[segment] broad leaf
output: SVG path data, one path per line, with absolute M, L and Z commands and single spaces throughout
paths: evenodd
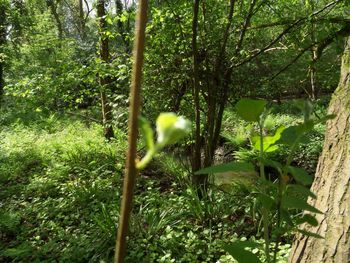
M 186 136 L 190 132 L 191 126 L 190 122 L 183 117 L 178 116 L 174 113 L 161 113 L 158 117 L 156 121 L 157 138 L 157 142 L 160 148 L 170 144 L 176 143 L 179 140 Z
M 263 159 L 263 162 L 265 166 L 272 167 L 276 169 L 280 174 L 282 174 L 282 170 L 283 166 L 282 164 L 276 161 L 268 159 Z
M 221 173 L 233 171 L 236 172 L 251 172 L 255 171 L 254 168 L 254 167 L 251 163 L 236 162 L 232 162 L 228 163 L 204 168 L 194 173 L 197 174 L 204 174 Z
M 306 187 L 305 187 L 301 185 L 293 184 L 288 184 L 286 188 L 286 192 L 285 194 L 290 197 L 296 197 L 301 196 L 306 198 L 310 197 L 314 199 L 316 198 L 316 195 Z
M 262 114 L 267 103 L 265 100 L 242 99 L 241 99 L 236 105 L 236 108 L 238 115 L 247 121 L 259 121 L 259 118 L 261 114 Z
M 307 173 L 304 169 L 291 166 L 289 166 L 288 165 L 287 170 L 293 177 L 297 182 L 303 185 L 308 186 L 312 184 L 313 180 L 312 176 Z
M 245 248 L 248 247 L 259 247 L 259 245 L 253 242 L 245 241 L 238 241 L 231 244 L 227 244 L 223 247 L 225 251 L 226 251 L 235 259 L 240 263 L 261 263 L 260 259 L 254 254 L 251 252 L 246 250 Z
M 317 238 L 323 239 L 325 238 L 321 236 L 321 235 L 307 231 L 299 229 L 297 231 L 304 235 Z
M 316 208 L 310 205 L 304 200 L 296 198 L 289 198 L 285 196 L 284 196 L 282 200 L 282 205 L 284 208 L 291 209 L 299 209 L 304 211 L 308 211 L 316 213 L 321 213 L 322 215 L 322 212 Z
M 287 209 L 283 209 L 282 207 L 281 212 L 281 216 L 284 221 L 290 226 L 293 226 L 294 225 L 290 214 Z
M 298 225 L 300 224 L 307 223 L 311 225 L 312 226 L 318 226 L 318 222 L 316 218 L 313 216 L 309 214 L 307 214 L 303 215 L 300 219 L 299 217 L 296 221 Z
M 282 132 L 286 129 L 284 128 L 286 127 L 282 126 L 278 128 L 273 136 L 267 136 L 263 137 L 263 151 L 266 152 L 272 152 L 277 150 L 278 149 L 278 145 L 276 145 L 276 143 L 281 137 Z M 260 137 L 258 136 L 254 136 L 252 139 L 254 148 L 260 151 Z
M 256 197 L 258 202 L 260 202 L 265 209 L 270 210 L 273 206 L 275 203 L 274 199 L 273 199 L 269 196 L 265 194 L 261 193 L 253 193 L 258 197 Z

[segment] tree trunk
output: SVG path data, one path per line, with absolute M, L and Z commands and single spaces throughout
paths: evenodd
M 58 2 L 55 1 L 57 0 L 49 0 L 51 1 L 47 1 L 47 5 L 48 5 L 50 9 L 52 14 L 54 17 L 56 24 L 58 33 L 58 37 L 61 41 L 63 38 L 63 28 L 61 20 L 59 15 L 57 11 L 58 6 Z
M 328 121 L 325 140 L 322 154 L 319 161 L 314 183 L 313 184 L 311 190 L 316 193 L 317 199 L 309 202 L 325 214 L 317 215 L 319 226 L 315 227 L 303 226 L 303 229 L 309 231 L 316 233 L 324 237 L 324 239 L 318 239 L 301 235 L 297 236 L 293 244 L 292 250 L 289 259 L 290 263 L 305 262 L 315 263 L 322 262 L 332 262 L 337 263 L 350 262 L 350 38 L 348 38 L 343 57 L 340 80 L 338 87 L 334 94 L 329 107 L 329 113 L 337 116 L 332 120 Z
M 199 76 L 199 64 L 197 43 L 198 27 L 198 20 L 199 8 L 200 0 L 195 0 L 194 5 L 193 11 L 192 32 L 192 40 L 193 62 L 193 95 L 195 107 L 195 128 L 194 141 L 195 139 L 194 147 L 192 153 L 192 171 L 195 172 L 201 168 L 201 138 L 200 133 L 201 135 L 200 124 L 200 104 L 199 93 L 200 89 Z M 193 181 L 195 185 L 201 187 L 205 188 L 206 178 L 201 175 L 197 175 L 193 174 Z
M 100 93 L 102 109 L 102 117 L 104 129 L 104 135 L 108 140 L 114 137 L 114 133 L 112 125 L 112 113 L 111 108 L 108 102 L 106 91 L 106 89 L 110 83 L 110 79 L 104 76 L 99 76 L 101 89 Z M 100 57 L 103 63 L 108 63 L 109 59 L 109 52 L 108 39 L 103 35 L 106 29 L 105 12 L 105 4 L 104 0 L 97 0 L 97 16 L 99 19 L 100 51 Z
M 78 0 L 77 4 L 79 13 L 78 16 L 79 16 L 78 20 L 79 26 L 80 36 L 82 40 L 86 39 L 85 21 L 85 18 L 83 4 L 83 0 Z
M 6 43 L 6 31 L 7 33 L 6 26 L 6 11 L 7 7 L 5 3 L 0 3 L 0 105 L 3 103 L 1 103 L 4 91 L 5 82 L 4 79 L 4 59 L 2 55 L 4 52 L 4 47 Z

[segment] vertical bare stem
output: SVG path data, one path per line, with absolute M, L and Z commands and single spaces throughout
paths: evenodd
M 129 135 L 128 139 L 129 147 L 126 162 L 126 172 L 123 189 L 123 194 L 117 239 L 115 255 L 115 262 L 120 263 L 124 262 L 124 260 L 126 249 L 126 239 L 128 228 L 128 224 L 132 206 L 133 192 L 137 174 L 138 173 L 135 162 L 136 157 L 138 128 L 138 117 L 140 109 L 140 95 L 142 71 L 144 47 L 145 45 L 145 31 L 147 20 L 147 10 L 148 4 L 147 0 L 140 0 L 138 4 L 138 11 L 135 31 L 134 54 L 134 61 L 130 97 L 129 120 Z
M 200 156 L 201 152 L 201 147 L 200 124 L 200 105 L 199 92 L 200 88 L 199 79 L 199 72 L 198 49 L 197 45 L 198 27 L 198 17 L 200 0 L 195 0 L 193 10 L 192 33 L 192 40 L 193 62 L 193 95 L 195 107 L 195 143 L 193 153 L 193 158 L 192 167 L 193 173 L 201 168 L 201 160 Z M 204 184 L 202 176 L 193 175 L 194 182 L 197 187 Z

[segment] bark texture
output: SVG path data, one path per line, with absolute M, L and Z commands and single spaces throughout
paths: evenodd
M 317 199 L 309 202 L 325 214 L 317 215 L 319 226 L 315 227 L 303 226 L 304 230 L 314 232 L 324 237 L 324 239 L 318 239 L 301 235 L 297 236 L 292 248 L 289 259 L 290 263 L 306 262 L 315 263 L 324 262 L 345 263 L 350 262 L 350 38 L 348 38 L 342 61 L 341 75 L 339 85 L 332 98 L 329 109 L 329 114 L 336 114 L 335 118 L 327 123 L 326 135 L 322 154 L 319 160 L 318 166 L 314 182 L 311 189 L 317 195 Z

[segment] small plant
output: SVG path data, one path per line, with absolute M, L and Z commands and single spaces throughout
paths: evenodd
M 149 121 L 142 117 L 139 118 L 140 122 L 140 127 L 143 134 L 147 149 L 146 155 L 137 163 L 136 167 L 140 170 L 144 169 L 147 165 L 165 146 L 176 143 L 190 132 L 191 126 L 190 122 L 183 117 L 182 116 L 178 116 L 174 113 L 161 113 L 158 117 L 156 121 L 157 140 L 158 141 L 154 142 L 154 134 Z
M 252 135 L 251 141 L 253 149 L 259 152 L 258 160 L 260 173 L 260 178 L 257 184 L 251 188 L 251 193 L 255 198 L 258 209 L 262 215 L 262 219 L 264 243 L 264 248 L 258 243 L 251 241 L 238 241 L 231 244 L 225 244 L 224 249 L 239 262 L 262 262 L 257 255 L 245 248 L 264 250 L 264 257 L 266 263 L 276 262 L 280 244 L 282 237 L 289 233 L 296 231 L 306 235 L 318 238 L 323 238 L 315 234 L 303 231 L 298 228 L 299 224 L 307 223 L 314 226 L 318 224 L 317 220 L 312 214 L 317 213 L 322 213 L 318 209 L 308 204 L 306 199 L 317 197 L 308 188 L 314 179 L 304 169 L 292 166 L 293 157 L 300 143 L 307 143 L 307 138 L 305 135 L 312 130 L 316 124 L 324 122 L 334 116 L 327 116 L 323 118 L 315 119 L 311 118 L 312 110 L 312 105 L 308 102 L 303 103 L 304 118 L 304 122 L 287 128 L 283 126 L 278 127 L 273 135 L 268 135 L 264 134 L 264 126 L 267 115 L 266 107 L 267 102 L 263 100 L 242 99 L 237 103 L 236 108 L 238 115 L 248 122 L 255 123 L 258 128 L 258 133 Z M 231 162 L 229 163 L 205 168 L 197 172 L 197 174 L 204 174 L 233 171 L 237 172 L 242 171 L 254 171 L 254 165 L 248 162 Z M 280 147 L 288 147 L 289 150 L 284 163 L 279 162 L 270 159 L 268 154 L 278 150 Z M 268 180 L 265 174 L 265 165 L 273 168 L 277 171 L 278 177 L 275 181 Z M 295 212 L 307 212 L 311 212 L 311 214 L 301 213 Z M 272 241 L 275 245 L 271 248 Z

